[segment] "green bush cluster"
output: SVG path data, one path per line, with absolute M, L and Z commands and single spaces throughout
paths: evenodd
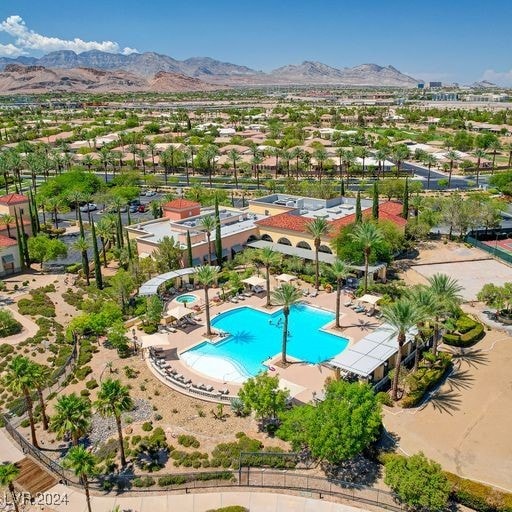
M 179 435 L 177 440 L 179 445 L 186 447 L 199 448 L 200 444 L 200 442 L 194 437 L 195 436 L 182 434 L 183 435 Z
M 75 378 L 80 381 L 85 379 L 85 377 L 91 373 L 92 373 L 92 368 L 89 366 L 85 366 L 78 368 L 75 372 Z
M 86 382 L 86 387 L 89 391 L 90 390 L 94 389 L 98 387 L 98 384 L 96 380 L 94 379 L 92 379 Z
M 483 338 L 485 334 L 484 325 L 474 320 L 470 317 L 466 315 L 461 315 L 457 320 L 454 328 L 456 329 L 443 335 L 443 341 L 448 345 L 460 347 L 467 347 L 472 345 Z
M 145 432 L 148 432 L 152 430 L 153 428 L 153 426 L 151 422 L 144 422 L 142 426 L 142 430 Z
M 0 310 L 0 338 L 11 336 L 19 333 L 22 329 L 22 324 L 16 320 L 14 318 L 11 312 L 7 310 Z
M 167 475 L 163 476 L 158 479 L 158 485 L 162 487 L 173 485 L 182 485 L 189 482 L 196 481 L 226 480 L 232 480 L 233 476 L 231 472 L 227 471 L 223 471 L 214 473 L 204 472 L 195 474 L 185 475 Z
M 62 297 L 67 304 L 71 305 L 80 310 L 84 308 L 83 307 L 85 292 L 79 288 L 77 291 L 74 291 L 69 287 L 66 292 L 62 293 Z
M 417 371 L 408 376 L 409 391 L 401 403 L 402 407 L 409 408 L 417 406 L 421 401 L 427 392 L 435 385 L 439 382 L 451 365 L 451 355 L 440 351 L 435 362 L 431 365 L 423 362 L 419 366 Z
M 209 467 L 208 454 L 197 451 L 189 452 L 179 450 L 175 450 L 170 453 L 170 457 L 174 460 L 174 466 L 177 467 L 181 466 L 186 467 L 191 467 L 197 469 L 201 467 Z
M 21 299 L 18 302 L 18 309 L 20 314 L 30 316 L 38 315 L 49 318 L 52 318 L 56 316 L 54 304 L 48 296 L 47 292 L 55 292 L 55 285 L 49 285 L 47 286 L 30 291 L 31 299 L 27 298 Z
M 228 506 L 215 509 L 210 509 L 206 512 L 250 512 L 248 511 L 250 510 L 245 507 L 237 505 L 230 505 L 232 506 Z
M 14 352 L 14 347 L 11 345 L 5 343 L 0 345 L 0 356 L 1 358 L 5 358 L 6 357 Z
M 133 485 L 136 487 L 140 488 L 144 488 L 154 486 L 156 482 L 153 478 L 149 476 L 144 476 L 146 477 L 138 477 L 133 480 Z
M 512 512 L 512 494 L 500 491 L 496 489 L 481 483 L 462 478 L 449 472 L 444 472 L 452 486 L 452 497 L 459 503 L 463 505 L 479 512 Z

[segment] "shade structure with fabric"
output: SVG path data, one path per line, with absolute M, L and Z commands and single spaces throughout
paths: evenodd
M 178 320 L 193 313 L 193 311 L 181 305 L 179 305 L 167 311 L 165 317 L 169 317 Z
M 277 276 L 276 275 L 276 280 L 281 282 L 288 283 L 297 279 L 297 277 L 289 274 L 284 273 Z
M 368 303 L 373 305 L 377 304 L 377 303 L 382 297 L 374 295 L 368 294 L 366 294 L 359 298 L 358 297 L 358 301 Z
M 171 341 L 169 337 L 169 334 L 165 333 L 154 333 L 156 334 L 141 336 L 141 348 L 147 348 L 161 346 L 171 346 Z
M 255 287 L 256 286 L 263 286 L 267 283 L 265 279 L 258 276 L 252 276 L 242 280 L 242 283 Z

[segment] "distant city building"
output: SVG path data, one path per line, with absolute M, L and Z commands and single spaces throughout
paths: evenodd
M 432 81 L 430 82 L 429 83 L 429 88 L 432 89 L 437 88 L 441 88 L 442 86 L 442 82 L 438 81 Z
M 417 86 L 418 89 L 424 89 L 425 85 L 424 83 L 418 83 Z

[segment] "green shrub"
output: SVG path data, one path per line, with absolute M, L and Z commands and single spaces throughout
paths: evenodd
M 0 338 L 11 336 L 18 333 L 22 331 L 22 324 L 16 320 L 14 318 L 11 312 L 7 310 L 0 310 Z
M 86 376 L 92 373 L 92 368 L 89 366 L 84 366 L 80 368 L 79 368 L 75 371 L 75 375 L 76 379 L 80 380 L 84 380 Z
M 200 443 L 194 436 L 190 435 L 185 435 L 183 434 L 178 436 L 178 443 L 182 446 L 187 447 L 198 448 L 200 445 Z
M 82 389 L 80 392 L 80 396 L 85 397 L 89 397 L 90 395 L 90 391 L 87 389 Z
M 96 380 L 94 379 L 92 379 L 86 382 L 86 388 L 90 390 L 94 389 L 98 387 L 98 384 Z
M 250 512 L 248 511 L 250 510 L 245 507 L 237 505 L 230 505 L 232 506 L 228 506 L 215 509 L 210 509 L 206 511 L 208 512 Z
M 142 430 L 145 432 L 148 432 L 152 430 L 153 428 L 153 426 L 151 422 L 144 422 L 142 426 Z
M 3 358 L 7 357 L 8 355 L 13 353 L 14 352 L 14 348 L 12 345 L 5 343 L 0 345 L 0 357 Z
M 155 485 L 155 481 L 152 477 L 148 476 L 144 476 L 146 477 L 139 477 L 134 479 L 133 482 L 133 486 L 141 488 L 146 487 L 150 487 L 154 485 Z
M 474 328 L 477 324 L 477 322 L 470 317 L 466 315 L 462 315 L 457 319 L 456 323 L 456 327 L 458 332 L 462 334 L 463 334 L 469 331 Z
M 378 392 L 377 394 L 377 398 L 380 403 L 387 406 L 392 407 L 393 405 L 393 401 L 389 393 L 385 392 Z
M 472 329 L 464 334 L 460 335 L 460 341 L 463 346 L 467 346 L 477 342 L 482 339 L 485 334 L 484 328 L 483 324 L 479 323 Z
M 18 309 L 21 314 L 29 316 L 33 316 L 38 315 L 49 318 L 56 316 L 54 303 L 51 300 L 46 293 L 55 291 L 54 285 L 50 285 L 30 291 L 31 299 L 26 298 L 18 300 Z
M 158 485 L 162 487 L 164 487 L 172 485 L 181 485 L 187 482 L 187 478 L 185 476 L 179 475 L 174 476 L 168 475 L 161 477 L 158 480 Z

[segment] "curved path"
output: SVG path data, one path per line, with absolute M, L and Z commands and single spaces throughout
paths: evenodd
M 154 494 L 150 492 L 144 496 L 118 497 L 114 495 L 106 496 L 93 496 L 91 500 L 92 509 L 96 512 L 110 512 L 117 506 L 122 510 L 130 510 L 130 512 L 201 512 L 231 505 L 239 505 L 247 507 L 251 512 L 358 512 L 368 510 L 324 500 L 283 494 L 263 492 L 234 492 L 225 492 L 189 494 Z M 58 496 L 67 495 L 68 503 L 57 506 L 51 506 L 51 510 L 60 511 L 86 512 L 87 508 L 84 494 L 75 489 L 59 484 L 48 491 L 47 495 Z

